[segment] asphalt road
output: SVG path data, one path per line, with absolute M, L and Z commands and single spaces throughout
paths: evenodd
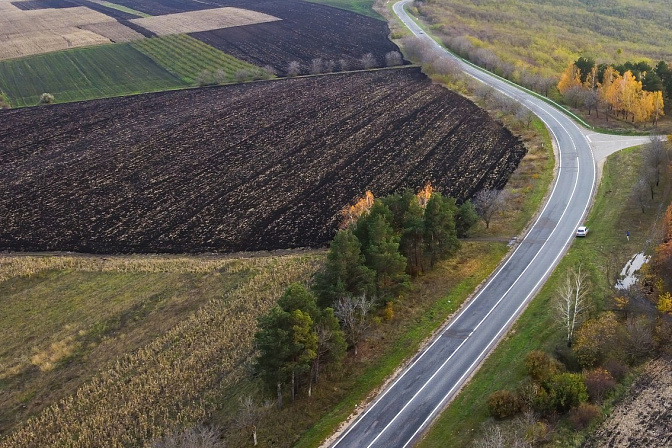
M 497 78 L 460 61 L 465 72 L 525 105 L 544 121 L 552 133 L 559 151 L 557 176 L 548 200 L 536 221 L 508 259 L 491 277 L 487 283 L 438 336 L 397 378 L 341 435 L 331 447 L 404 447 L 412 445 L 431 422 L 454 396 L 514 321 L 541 286 L 558 262 L 573 239 L 575 230 L 581 223 L 588 209 L 596 183 L 596 164 L 589 144 L 579 127 L 565 115 L 541 100 Z M 427 39 L 442 51 L 441 47 L 428 37 L 406 13 L 402 7 L 412 0 L 404 0 L 394 5 L 394 11 L 417 37 Z M 449 52 L 445 52 L 446 57 L 453 57 Z

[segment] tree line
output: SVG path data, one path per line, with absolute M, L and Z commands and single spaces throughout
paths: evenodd
M 654 68 L 645 62 L 629 62 L 619 65 L 596 64 L 593 59 L 582 57 L 567 66 L 557 85 L 558 90 L 569 103 L 576 107 L 585 107 L 590 115 L 593 109 L 599 119 L 599 108 L 605 109 L 605 117 L 608 121 L 610 113 L 636 123 L 652 120 L 655 128 L 659 118 L 664 115 L 664 98 L 669 99 L 672 89 L 672 69 L 662 60 Z
M 277 394 L 277 406 L 281 407 L 287 385 L 293 401 L 299 389 L 310 396 L 323 371 L 334 371 L 339 369 L 348 349 L 356 356 L 358 346 L 376 320 L 394 318 L 394 302 L 401 301 L 409 289 L 411 279 L 428 271 L 437 263 L 454 255 L 460 247 L 460 239 L 479 219 L 474 206 L 468 200 L 459 206 L 454 199 L 441 195 L 428 184 L 418 195 L 411 190 L 377 199 L 369 192 L 354 205 L 343 210 L 343 222 L 330 245 L 324 266 L 315 276 L 309 286 L 292 284 L 269 313 L 259 318 L 255 339 L 257 351 L 255 370 L 266 386 Z

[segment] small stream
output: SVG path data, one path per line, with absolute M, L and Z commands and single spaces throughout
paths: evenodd
M 625 265 L 620 274 L 620 279 L 616 283 L 615 288 L 622 290 L 627 290 L 637 282 L 637 277 L 636 273 L 639 271 L 643 264 L 647 262 L 650 257 L 645 256 L 643 253 L 637 253 Z

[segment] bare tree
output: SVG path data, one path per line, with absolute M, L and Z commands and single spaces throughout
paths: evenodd
M 599 113 L 597 110 L 598 103 L 598 99 L 599 95 L 597 90 L 590 89 L 590 90 L 584 92 L 583 99 L 583 105 L 587 108 L 589 116 L 591 115 L 591 109 L 595 109 L 597 117 L 599 118 Z
M 386 53 L 385 57 L 386 65 L 387 67 L 399 66 L 403 64 L 403 58 L 401 54 L 397 51 L 393 51 Z
M 269 77 L 278 76 L 279 74 L 278 70 L 273 67 L 274 66 L 269 65 L 265 65 L 263 68 L 269 75 Z
M 328 73 L 334 72 L 335 71 L 336 63 L 332 60 L 328 60 L 325 64 L 325 71 Z
M 342 297 L 336 301 L 334 308 L 334 313 L 339 320 L 349 341 L 354 346 L 355 356 L 358 352 L 358 344 L 370 325 L 369 314 L 373 307 L 374 300 L 363 295 L 354 297 L 350 296 Z
M 486 228 L 488 228 L 491 221 L 495 214 L 504 210 L 505 208 L 507 198 L 503 191 L 504 190 L 490 189 L 486 189 L 478 192 L 472 201 L 477 212 L 486 224 Z
M 574 107 L 578 107 L 579 105 L 584 103 L 584 99 L 586 95 L 586 90 L 582 87 L 578 86 L 574 86 L 566 91 L 564 95 L 565 99 Z
M 487 84 L 481 83 L 479 82 L 473 90 L 475 96 L 481 100 L 486 103 L 489 102 L 490 98 L 495 94 L 495 90 Z
M 665 142 L 657 135 L 650 136 L 650 141 L 644 148 L 644 153 L 645 163 L 653 173 L 655 177 L 655 186 L 659 185 L 662 167 L 667 160 L 667 152 L 665 146 Z
M 640 178 L 634 186 L 631 192 L 630 198 L 631 202 L 641 208 L 642 213 L 645 213 L 645 207 L 648 200 L 649 187 L 647 182 L 645 178 Z
M 503 432 L 498 424 L 489 424 L 485 430 L 483 437 L 479 440 L 474 443 L 477 448 L 506 448 L 506 441 Z
M 287 69 L 287 76 L 290 77 L 298 76 L 299 75 L 301 71 L 301 67 L 299 62 L 297 61 L 292 61 L 288 64 Z
M 345 72 L 350 70 L 350 65 L 347 59 L 340 59 L 338 63 L 341 71 Z
M 376 66 L 377 62 L 376 59 L 372 53 L 366 53 L 360 58 L 360 62 L 363 68 L 363 69 L 367 70 L 372 68 Z
M 313 58 L 311 62 L 310 69 L 310 73 L 313 74 L 320 74 L 324 71 L 324 66 L 323 62 L 321 58 Z
M 525 125 L 529 129 L 533 120 L 535 116 L 530 110 L 525 107 L 521 105 L 517 110 L 515 115 L 516 119 Z
M 199 74 L 196 81 L 197 81 L 198 86 L 204 86 L 211 85 L 215 82 L 214 79 L 213 75 L 210 71 L 204 70 L 199 73 Z
M 449 76 L 454 77 L 461 73 L 458 63 L 452 59 L 446 58 L 436 58 L 430 62 L 425 64 L 425 72 L 429 74 L 434 74 L 442 76 Z
M 567 339 L 567 345 L 571 346 L 575 329 L 582 323 L 588 310 L 589 306 L 588 296 L 590 291 L 590 283 L 587 274 L 583 271 L 580 265 L 576 268 L 570 268 L 561 282 L 556 291 L 556 300 L 555 307 L 559 318 L 566 331 Z
M 221 438 L 221 431 L 217 428 L 210 427 L 202 425 L 198 425 L 194 427 L 178 433 L 170 434 L 152 442 L 150 446 L 153 448 L 225 448 L 225 442 Z
M 402 39 L 402 45 L 408 58 L 416 63 L 423 64 L 429 62 L 429 56 L 432 52 L 431 45 L 424 40 L 414 37 Z
M 254 79 L 255 75 L 251 70 L 247 69 L 240 69 L 235 72 L 235 78 L 237 82 L 245 82 Z
M 222 69 L 217 69 L 214 74 L 214 79 L 215 83 L 219 84 L 223 84 L 224 83 L 228 80 L 228 76 L 226 72 Z
M 257 403 L 250 395 L 239 398 L 239 411 L 236 417 L 236 425 L 239 429 L 251 431 L 254 445 L 255 447 L 258 443 L 257 438 L 257 431 L 258 427 L 264 419 L 275 403 L 269 400 L 262 403 Z

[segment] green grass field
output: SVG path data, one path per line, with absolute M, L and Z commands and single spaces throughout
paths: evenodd
M 311 2 L 323 4 L 341 9 L 347 10 L 353 12 L 380 20 L 384 20 L 378 13 L 373 10 L 373 6 L 376 0 L 307 0 Z
M 187 35 L 181 35 L 173 35 L 135 41 L 131 45 L 152 59 L 164 68 L 175 75 L 188 84 L 196 83 L 200 74 L 204 71 L 213 73 L 221 69 L 225 76 L 224 82 L 234 82 L 237 70 L 258 70 L 259 68 L 238 59 Z
M 79 49 L 75 49 L 0 62 L 0 89 L 6 93 L 13 107 L 37 105 L 42 93 L 52 93 L 56 102 L 67 102 L 172 89 L 188 86 L 186 83 L 160 66 L 147 56 L 134 48 L 129 44 L 116 44 Z
M 669 204 L 670 199 L 669 188 L 669 175 L 659 188 L 654 202 L 649 204 L 645 214 L 628 199 L 631 187 L 635 182 L 641 161 L 640 153 L 632 148 L 611 156 L 605 166 L 604 175 L 593 207 L 587 220 L 587 224 L 591 230 L 588 237 L 576 241 L 536 298 L 531 303 L 505 338 L 488 358 L 473 378 L 434 424 L 424 439 L 418 446 L 422 448 L 443 447 L 469 447 L 481 435 L 482 423 L 491 419 L 487 411 L 486 400 L 491 393 L 500 389 L 514 389 L 526 376 L 523 360 L 527 353 L 533 350 L 544 350 L 553 354 L 554 348 L 565 346 L 563 332 L 556 321 L 551 301 L 558 284 L 567 269 L 580 264 L 590 272 L 594 301 L 603 304 L 617 273 L 634 254 L 651 248 L 652 231 L 660 217 L 661 204 Z M 577 446 L 583 434 L 568 431 L 562 431 L 556 435 L 558 446 Z M 630 230 L 630 241 L 626 240 L 625 231 Z

